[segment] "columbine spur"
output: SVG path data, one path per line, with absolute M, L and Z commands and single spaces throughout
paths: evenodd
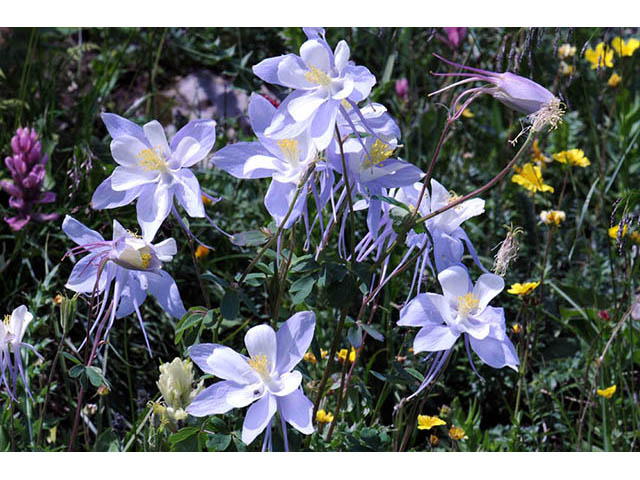
M 103 113 L 102 118 L 112 138 L 111 151 L 114 159 L 118 164 L 111 176 L 101 183 L 93 194 L 91 204 L 94 209 L 116 208 L 130 203 L 137 199 L 137 217 L 145 240 L 149 241 L 153 238 L 163 222 L 172 210 L 179 219 L 174 204 L 174 196 L 190 217 L 205 217 L 202 193 L 197 179 L 190 168 L 205 158 L 213 147 L 215 140 L 215 122 L 211 120 L 198 120 L 190 122 L 176 133 L 169 144 L 166 138 L 163 127 L 155 119 L 142 127 L 115 114 Z
M 312 341 L 315 325 L 315 315 L 310 310 L 295 314 L 282 325 L 277 333 L 267 324 L 251 328 L 244 338 L 249 357 L 240 354 L 228 347 L 217 344 L 200 344 L 189 347 L 190 358 L 205 372 L 223 379 L 207 388 L 195 398 L 187 408 L 187 413 L 198 417 L 223 413 L 252 404 L 248 410 L 243 424 L 242 441 L 248 445 L 268 426 L 263 446 L 264 451 L 270 442 L 272 418 L 278 410 L 280 414 L 286 450 L 288 448 L 285 421 L 304 434 L 313 433 L 312 416 L 313 405 L 300 388 L 302 377 L 301 372 L 292 369 L 302 360 Z
M 100 318 L 108 302 L 111 284 L 114 283 L 111 313 L 105 337 L 116 318 L 122 318 L 136 311 L 149 351 L 150 349 L 139 308 L 146 298 L 148 292 L 152 294 L 165 311 L 174 317 L 180 318 L 186 313 L 175 282 L 171 276 L 162 269 L 162 263 L 170 261 L 177 252 L 175 240 L 171 238 L 156 244 L 152 244 L 124 229 L 116 219 L 113 223 L 113 240 L 107 241 L 97 232 L 88 228 L 74 218 L 67 215 L 63 222 L 63 230 L 78 246 L 67 252 L 66 256 L 85 252 L 89 254 L 76 263 L 65 286 L 75 292 L 91 294 L 94 290 L 103 296 L 99 312 L 96 318 Z

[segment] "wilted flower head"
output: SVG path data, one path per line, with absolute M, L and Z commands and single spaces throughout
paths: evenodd
M 186 408 L 191 402 L 203 389 L 204 380 L 201 380 L 194 389 L 193 384 L 194 380 L 193 365 L 189 360 L 183 360 L 179 358 L 175 358 L 171 363 L 164 363 L 159 367 L 160 375 L 158 382 L 156 383 L 166 405 L 166 413 L 170 420 L 175 421 L 183 420 L 187 417 Z
M 0 323 L 0 386 L 4 384 L 11 399 L 15 401 L 16 397 L 17 378 L 19 374 L 30 398 L 31 396 L 27 383 L 24 367 L 22 361 L 22 348 L 31 349 L 39 358 L 43 357 L 29 344 L 22 341 L 27 328 L 33 319 L 33 315 L 27 311 L 26 306 L 22 305 L 14 309 L 10 315 L 5 315 L 3 320 Z
M 481 94 L 489 94 L 509 107 L 519 112 L 526 114 L 534 131 L 540 131 L 547 127 L 554 129 L 559 124 L 564 113 L 564 107 L 561 101 L 547 89 L 529 79 L 508 72 L 498 73 L 470 67 L 449 61 L 438 55 L 433 54 L 439 59 L 457 68 L 463 69 L 474 73 L 439 73 L 433 74 L 439 76 L 468 77 L 430 94 L 430 96 L 437 94 L 460 85 L 479 81 L 490 84 L 485 86 L 468 89 L 461 93 L 453 102 L 450 115 L 452 119 L 457 119 L 472 101 Z M 464 103 L 458 107 L 465 97 Z
M 525 231 L 520 227 L 515 227 L 511 226 L 507 228 L 507 234 L 504 240 L 499 244 L 500 248 L 497 254 L 495 255 L 494 260 L 493 272 L 498 275 L 504 277 L 507 271 L 509 264 L 514 261 L 517 257 L 519 249 L 519 243 L 517 239 L 517 235 L 522 233 Z
M 13 155 L 5 158 L 5 163 L 11 174 L 13 181 L 4 180 L 0 181 L 0 187 L 10 195 L 9 202 L 10 207 L 18 210 L 18 215 L 11 218 L 7 217 L 3 218 L 15 232 L 21 229 L 31 220 L 40 221 L 56 220 L 59 214 L 42 214 L 33 210 L 39 204 L 55 202 L 56 194 L 52 192 L 42 192 L 42 187 L 46 173 L 45 168 L 48 156 L 42 154 L 42 147 L 35 130 L 27 128 L 19 128 L 11 141 Z

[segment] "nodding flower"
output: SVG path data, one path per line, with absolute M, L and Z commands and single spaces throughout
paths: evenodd
M 564 104 L 548 90 L 530 79 L 516 75 L 510 72 L 498 73 L 466 66 L 448 60 L 434 53 L 438 59 L 448 64 L 467 71 L 455 73 L 433 73 L 437 76 L 454 77 L 467 77 L 428 95 L 435 95 L 460 85 L 476 82 L 487 82 L 484 86 L 470 88 L 464 91 L 454 100 L 451 110 L 451 120 L 456 120 L 475 98 L 482 94 L 489 94 L 507 106 L 519 112 L 526 114 L 534 131 L 540 131 L 546 127 L 553 130 L 560 123 L 565 110 Z

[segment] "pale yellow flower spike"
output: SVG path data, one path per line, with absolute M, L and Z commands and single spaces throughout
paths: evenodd
M 446 425 L 446 422 L 441 419 L 437 416 L 418 415 L 418 423 L 417 428 L 420 430 L 429 430 L 434 427 L 442 425 Z
M 591 63 L 591 69 L 595 69 L 605 67 L 613 68 L 613 61 L 614 51 L 611 49 L 605 46 L 603 42 L 600 42 L 594 50 L 590 48 L 585 51 L 585 59 Z
M 611 44 L 616 53 L 620 56 L 632 56 L 636 49 L 640 48 L 640 40 L 633 38 L 630 39 L 625 42 L 620 37 L 616 37 L 612 40 Z
M 531 192 L 532 195 L 538 192 L 554 192 L 554 188 L 544 183 L 541 172 L 541 168 L 530 163 L 526 163 L 522 168 L 514 167 L 517 173 L 512 178 L 512 182 L 519 184 Z
M 615 384 L 605 389 L 597 389 L 596 394 L 606 399 L 608 399 L 612 397 L 616 391 L 616 386 Z

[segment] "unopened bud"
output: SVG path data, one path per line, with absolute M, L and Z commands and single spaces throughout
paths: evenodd
M 71 299 L 65 296 L 58 295 L 54 301 L 60 305 L 60 324 L 64 335 L 68 334 L 72 327 L 74 322 L 77 309 L 77 299 L 79 295 L 77 292 Z

